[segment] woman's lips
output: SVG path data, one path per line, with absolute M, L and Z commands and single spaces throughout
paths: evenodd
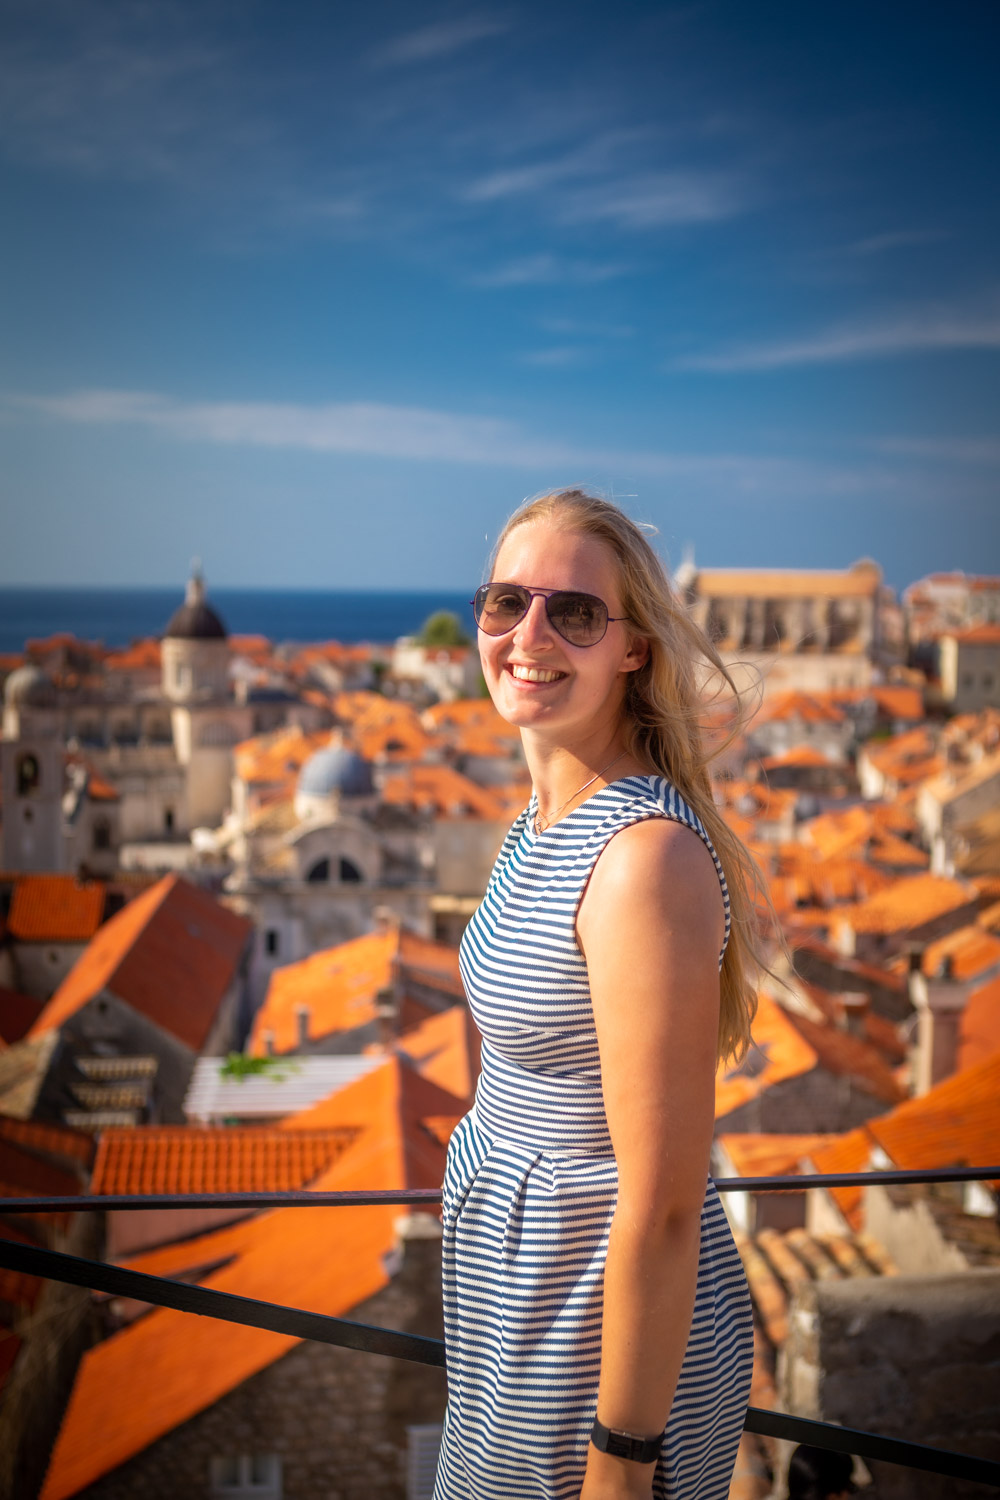
M 564 678 L 567 674 L 557 670 L 511 663 L 506 669 L 513 677 L 515 681 L 529 683 L 548 684 Z

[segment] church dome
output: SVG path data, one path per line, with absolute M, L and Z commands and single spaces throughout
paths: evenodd
M 366 797 L 372 795 L 374 789 L 370 764 L 356 752 L 341 746 L 329 746 L 317 752 L 306 761 L 301 770 L 298 782 L 298 791 L 308 796 L 324 797 L 337 793 L 345 797 Z
M 165 630 L 165 638 L 196 640 L 226 639 L 227 633 L 221 620 L 205 599 L 204 580 L 196 568 L 188 583 L 184 602 L 173 614 Z
M 49 677 L 37 666 L 28 664 L 12 672 L 6 681 L 4 692 L 4 701 L 7 706 L 21 708 L 32 708 L 49 709 L 57 706 L 57 698 L 55 686 Z

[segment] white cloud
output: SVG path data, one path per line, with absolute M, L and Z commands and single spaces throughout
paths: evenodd
M 856 241 L 847 247 L 848 253 L 860 256 L 876 255 L 899 248 L 940 241 L 949 238 L 948 234 L 942 230 L 900 230 L 875 235 Z
M 874 441 L 871 445 L 879 453 L 950 463 L 987 466 L 1000 465 L 1000 441 L 992 438 L 947 438 L 931 439 L 900 437 L 888 437 Z
M 593 262 L 561 258 L 546 252 L 517 258 L 469 278 L 473 284 L 486 288 L 504 288 L 518 286 L 568 283 L 579 285 L 595 284 L 628 274 L 629 266 L 619 262 Z
M 541 368 L 567 369 L 581 366 L 590 362 L 591 358 L 590 351 L 579 346 L 569 345 L 557 345 L 524 352 L 520 357 L 522 363 Z
M 1000 350 L 1000 317 L 993 311 L 979 316 L 926 309 L 891 319 L 830 329 L 803 339 L 746 345 L 714 353 L 681 357 L 671 362 L 671 369 L 727 373 L 762 371 L 794 367 L 868 360 L 906 354 L 964 350 Z
M 560 203 L 558 217 L 568 223 L 607 222 L 621 229 L 637 230 L 721 221 L 735 216 L 746 207 L 746 193 L 730 175 L 674 171 L 640 174 L 567 192 Z
M 372 55 L 372 61 L 379 66 L 407 66 L 436 60 L 451 55 L 473 44 L 504 33 L 510 28 L 510 22 L 499 17 L 483 13 L 478 15 L 469 15 L 460 20 L 432 24 L 401 34 L 376 50 Z
M 534 435 L 509 419 L 359 401 L 313 405 L 270 402 L 186 402 L 149 392 L 85 390 L 59 396 L 8 395 L 0 406 L 11 413 L 92 426 L 139 426 L 177 439 L 251 448 L 259 447 L 382 458 L 513 467 L 555 476 L 615 475 L 620 482 L 639 475 L 697 486 L 721 484 L 732 495 L 786 497 L 798 502 L 803 495 L 821 496 L 897 489 L 897 477 L 880 469 L 843 469 L 770 456 L 593 448 Z

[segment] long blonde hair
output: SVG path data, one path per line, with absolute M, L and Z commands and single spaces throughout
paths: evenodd
M 722 862 L 730 895 L 732 925 L 720 976 L 721 998 L 718 1051 L 720 1059 L 741 1059 L 747 1050 L 757 1002 L 757 981 L 766 967 L 757 920 L 757 901 L 768 904 L 765 884 L 754 859 L 718 811 L 712 796 L 708 767 L 712 758 L 734 737 L 745 717 L 743 698 L 727 666 L 676 595 L 662 563 L 640 528 L 612 503 L 576 489 L 549 492 L 525 503 L 507 522 L 493 550 L 492 562 L 512 530 L 535 520 L 550 519 L 570 531 L 602 539 L 614 556 L 622 607 L 636 633 L 649 641 L 649 655 L 644 666 L 628 675 L 624 708 L 629 752 L 672 782 L 702 823 Z M 721 743 L 706 734 L 706 682 L 713 678 L 727 694 L 731 729 Z

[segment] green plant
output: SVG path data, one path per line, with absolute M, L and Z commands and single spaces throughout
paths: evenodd
M 225 1079 L 242 1083 L 249 1077 L 262 1075 L 272 1077 L 276 1082 L 280 1082 L 298 1070 L 299 1065 L 294 1059 L 265 1056 L 250 1056 L 244 1053 L 230 1052 L 219 1070 L 219 1076 Z

